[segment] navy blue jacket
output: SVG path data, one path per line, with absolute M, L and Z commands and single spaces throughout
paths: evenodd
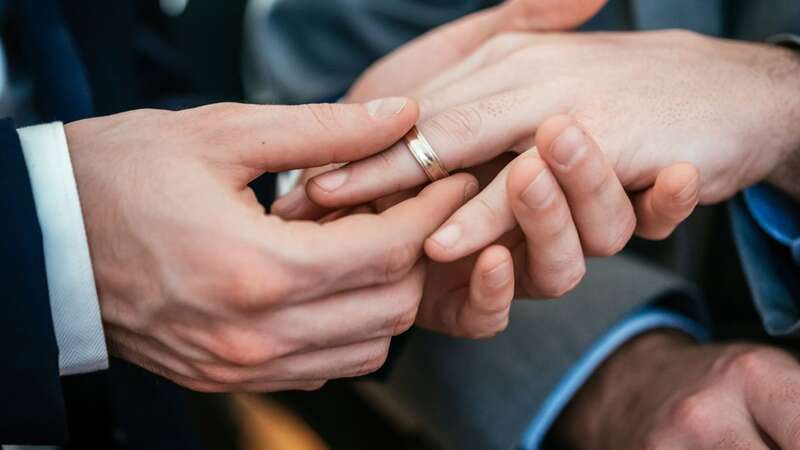
M 30 183 L 15 127 L 28 124 L 2 118 L 0 122 L 0 298 L 0 444 L 58 444 L 69 450 L 73 448 L 193 450 L 199 448 L 196 431 L 192 426 L 186 401 L 188 392 L 141 369 L 112 358 L 108 371 L 67 377 L 59 377 L 58 350 L 50 309 L 41 233 Z M 181 108 L 220 100 L 241 101 L 238 66 L 243 0 L 231 0 L 222 5 L 215 2 L 193 2 L 181 17 L 169 20 L 160 13 L 156 0 L 0 0 L 0 16 L 4 19 L 4 34 L 15 37 L 4 41 L 12 70 L 24 66 L 23 74 L 32 82 L 38 122 L 57 120 L 67 122 L 97 114 L 109 114 L 141 107 Z M 256 188 L 264 202 L 272 197 L 273 180 L 263 179 Z
M 59 375 L 58 352 L 51 317 L 40 229 L 33 200 L 33 196 L 15 127 L 11 120 L 2 120 L 0 124 L 0 217 L 0 237 L 0 282 L 3 292 L 0 302 L 0 442 L 38 444 L 62 441 L 66 438 L 66 422 Z

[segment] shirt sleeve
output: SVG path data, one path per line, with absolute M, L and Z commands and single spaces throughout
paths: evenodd
M 59 366 L 61 375 L 70 375 L 98 371 L 108 367 L 108 357 L 92 266 L 77 187 L 74 177 L 65 134 L 61 122 L 19 129 L 18 133 L 26 165 L 29 172 L 36 209 L 42 232 L 47 280 L 54 328 L 59 351 Z
M 635 337 L 649 331 L 657 329 L 672 329 L 681 331 L 686 333 L 699 341 L 707 341 L 710 337 L 706 328 L 695 321 L 666 309 L 657 307 L 646 307 L 629 315 L 596 342 L 567 373 L 552 392 L 545 400 L 534 416 L 523 437 L 519 449 L 524 450 L 538 450 L 550 429 L 568 403 L 599 366 L 621 346 Z

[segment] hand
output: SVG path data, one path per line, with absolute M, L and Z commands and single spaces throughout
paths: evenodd
M 741 188 L 764 178 L 789 151 L 800 146 L 800 135 L 791 124 L 798 120 L 796 82 L 791 75 L 798 66 L 796 55 L 782 48 L 733 42 L 674 32 L 530 35 L 515 34 L 498 37 L 461 63 L 418 91 L 424 111 L 420 127 L 451 171 L 482 163 L 511 148 L 525 153 L 535 132 L 538 152 L 527 152 L 515 164 L 519 177 L 507 170 L 442 228 L 426 246 L 429 256 L 436 261 L 453 261 L 484 247 L 520 224 L 529 224 L 525 231 L 532 251 L 541 244 L 549 246 L 541 254 L 561 255 L 528 266 L 532 286 L 537 287 L 536 274 L 553 281 L 546 290 L 560 294 L 582 274 L 582 256 L 610 255 L 621 248 L 635 229 L 645 238 L 663 238 L 690 213 L 697 199 L 707 204 L 727 198 Z M 328 206 L 359 202 L 426 181 L 424 175 L 403 144 L 379 155 L 313 179 L 307 193 L 317 203 Z M 518 217 L 523 210 L 517 192 L 522 192 L 541 172 L 553 188 L 542 192 L 542 205 L 528 214 L 527 218 L 549 218 L 540 224 Z M 564 154 L 555 151 L 557 142 L 568 144 Z M 703 174 L 699 179 L 693 168 L 680 162 L 689 161 Z M 454 245 L 436 243 L 449 236 Z M 450 226 L 455 223 L 462 227 L 457 235 Z
M 764 450 L 777 448 L 791 450 L 800 449 L 800 366 L 792 355 L 768 347 L 751 345 L 697 345 L 682 335 L 660 331 L 644 335 L 622 347 L 595 373 L 562 414 L 553 431 L 557 439 L 577 450 L 626 450 L 655 449 L 688 450 L 740 449 Z
M 576 28 L 592 17 L 606 4 L 608 0 L 507 0 L 498 6 L 481 11 L 435 29 L 414 40 L 377 62 L 364 73 L 355 84 L 348 95 L 348 100 L 360 102 L 392 95 L 407 95 L 430 81 L 447 68 L 459 62 L 491 39 L 501 34 L 516 31 L 546 31 L 569 30 Z
M 605 0 L 575 0 L 571 1 L 531 0 L 513 0 L 435 30 L 405 46 L 373 66 L 355 85 L 348 97 L 351 102 L 378 97 L 390 92 L 407 92 L 420 86 L 435 74 L 454 64 L 489 39 L 503 32 L 514 30 L 544 30 L 569 29 L 579 25 L 590 17 L 605 4 Z M 476 338 L 491 336 L 503 330 L 508 322 L 508 313 L 515 291 L 514 257 L 508 249 L 522 242 L 518 233 L 502 245 L 489 246 L 473 257 L 451 264 L 431 264 L 416 325 L 457 336 Z M 305 185 L 309 178 L 334 169 L 330 166 L 307 171 L 296 189 L 272 205 L 273 213 L 289 218 L 320 219 L 333 209 L 321 207 L 307 199 Z M 410 63 L 417 69 L 410 73 L 405 69 Z M 428 61 L 423 67 L 416 63 L 421 59 Z M 483 166 L 483 173 L 487 167 L 498 166 L 494 163 Z M 518 260 L 521 253 L 514 252 Z
M 509 236 L 509 241 L 503 245 L 496 245 L 484 250 L 478 255 L 453 263 L 443 264 L 428 262 L 422 299 L 414 325 L 453 336 L 476 339 L 490 337 L 505 329 L 508 323 L 510 303 L 513 298 L 515 286 L 513 265 L 507 248 L 511 246 L 511 239 L 521 240 L 516 236 Z M 293 204 L 299 209 L 291 210 L 290 214 L 304 219 L 324 222 L 365 209 L 383 211 L 413 196 L 413 192 L 405 192 L 377 200 L 368 206 L 338 210 L 322 208 L 310 202 L 299 202 L 295 199 L 305 199 L 305 185 L 310 178 L 341 166 L 334 164 L 303 171 L 294 189 L 274 204 L 273 209 L 282 203 Z M 484 183 L 510 161 L 502 157 L 469 171 L 478 178 L 479 183 Z M 469 185 L 477 191 L 478 185 Z
M 796 200 L 800 202 L 800 173 L 800 147 L 787 156 L 783 161 L 779 163 L 770 175 L 768 181 L 776 187 L 788 194 Z
M 291 107 L 220 104 L 179 112 L 143 110 L 67 124 L 66 131 L 83 210 L 109 351 L 192 389 L 207 391 L 314 389 L 330 378 L 355 376 L 381 366 L 391 337 L 407 329 L 414 322 L 424 280 L 424 262 L 419 259 L 424 239 L 475 191 L 475 181 L 466 174 L 431 185 L 419 195 L 378 214 L 356 214 L 326 223 L 290 222 L 266 214 L 247 184 L 264 172 L 316 166 L 362 158 L 387 147 L 401 137 L 418 118 L 416 103 L 400 98 L 367 105 L 318 105 Z

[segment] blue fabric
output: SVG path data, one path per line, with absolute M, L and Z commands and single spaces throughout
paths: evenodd
M 768 235 L 780 243 L 793 249 L 793 257 L 796 263 L 800 264 L 800 214 L 800 205 L 787 195 L 768 185 L 762 184 L 753 187 L 745 191 L 743 195 L 746 204 L 755 220 Z
M 593 345 L 571 369 L 543 403 L 531 422 L 521 441 L 520 450 L 535 450 L 539 448 L 544 438 L 563 409 L 598 367 L 618 348 L 636 336 L 653 329 L 667 328 L 680 330 L 692 336 L 699 341 L 706 341 L 710 339 L 708 331 L 700 324 L 683 316 L 662 308 L 648 307 L 632 313 Z
M 797 236 L 792 237 L 796 225 L 791 222 L 796 219 L 797 207 L 786 203 L 786 199 L 779 196 L 777 192 L 764 187 L 759 187 L 730 202 L 729 207 L 735 239 L 744 271 L 751 289 L 754 302 L 766 331 L 773 336 L 800 336 L 800 267 L 798 263 Z M 789 248 L 790 244 L 794 246 L 794 258 Z
M 46 277 L 42 241 L 31 188 L 15 126 L 10 120 L 1 120 L 0 125 L 0 215 L 3 219 L 0 223 L 0 286 L 4 292 L 0 297 L 0 443 L 44 444 L 64 441 L 66 437 L 66 420 L 60 385 L 57 344 L 53 328 Z

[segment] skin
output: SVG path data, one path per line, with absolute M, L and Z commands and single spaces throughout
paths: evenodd
M 463 207 L 425 244 L 427 255 L 439 262 L 454 261 L 488 246 L 510 231 L 522 227 L 529 242 L 525 281 L 535 295 L 543 277 L 548 281 L 544 294 L 564 294 L 581 278 L 584 256 L 607 256 L 620 250 L 635 232 L 646 238 L 664 239 L 698 204 L 723 201 L 743 188 L 769 177 L 800 147 L 800 136 L 795 125 L 800 119 L 800 82 L 793 76 L 800 67 L 799 57 L 789 50 L 763 45 L 721 40 L 679 31 L 640 33 L 556 34 L 512 34 L 498 37 L 417 91 L 424 113 L 419 125 L 450 171 L 482 164 L 511 149 L 521 155 L 474 199 Z M 360 202 L 425 182 L 425 177 L 402 143 L 380 154 L 317 177 L 307 184 L 307 195 L 319 205 L 334 206 Z M 521 195 L 542 179 L 539 208 L 521 218 Z
M 748 344 L 698 345 L 685 336 L 673 332 L 655 331 L 628 342 L 597 370 L 591 379 L 572 400 L 553 429 L 553 435 L 567 447 L 579 450 L 634 450 L 649 449 L 694 450 L 739 449 L 765 450 L 772 449 L 795 450 L 800 448 L 800 427 L 797 420 L 800 414 L 800 366 L 792 355 L 769 347 Z
M 436 30 L 411 43 L 374 66 L 358 82 L 348 98 L 355 101 L 406 88 L 423 101 L 423 116 L 420 127 L 445 159 L 459 158 L 466 151 L 475 157 L 472 173 L 483 172 L 480 199 L 469 203 L 450 219 L 446 226 L 456 225 L 456 233 L 448 233 L 457 246 L 444 245 L 436 239 L 429 239 L 425 246 L 427 254 L 445 271 L 450 263 L 454 268 L 437 279 L 447 285 L 457 279 L 456 290 L 470 293 L 470 272 L 459 267 L 481 260 L 483 252 L 490 251 L 513 267 L 514 290 L 503 290 L 524 298 L 549 298 L 562 296 L 579 282 L 585 271 L 584 256 L 606 256 L 617 252 L 627 242 L 635 228 L 642 237 L 665 238 L 694 208 L 698 199 L 699 182 L 696 169 L 688 164 L 675 164 L 660 172 L 650 189 L 630 196 L 620 187 L 604 154 L 591 137 L 587 137 L 588 150 L 582 163 L 571 169 L 552 173 L 537 151 L 529 150 L 534 143 L 530 138 L 537 130 L 539 148 L 550 148 L 566 124 L 563 118 L 556 117 L 539 127 L 537 123 L 529 123 L 530 111 L 517 112 L 519 126 L 510 133 L 508 117 L 497 113 L 506 102 L 487 102 L 485 111 L 491 118 L 478 117 L 482 129 L 475 129 L 467 119 L 480 114 L 464 114 L 462 109 L 443 105 L 441 114 L 431 99 L 463 84 L 466 91 L 476 87 L 459 81 L 502 57 L 509 51 L 507 46 L 520 46 L 525 35 L 504 33 L 511 25 L 497 26 L 492 33 L 482 32 L 487 16 L 496 16 L 490 22 L 503 24 L 504 8 L 520 7 L 512 2 Z M 332 208 L 365 201 L 424 182 L 424 175 L 401 144 L 383 153 L 380 158 L 352 164 L 344 170 L 357 172 L 338 192 L 331 193 L 319 188 L 315 182 L 306 183 L 273 205 L 273 213 L 289 218 L 314 218 Z M 440 77 L 433 79 L 396 68 L 430 53 L 428 68 L 437 69 Z M 546 202 L 528 206 L 528 187 L 535 179 L 551 181 L 552 196 L 544 195 Z M 569 20 L 560 18 L 552 23 L 539 20 L 539 27 L 545 30 L 578 24 L 603 3 L 598 1 Z M 582 187 L 586 179 L 605 184 L 605 204 L 594 204 L 587 199 L 595 190 Z M 503 299 L 487 297 L 480 301 L 472 299 L 473 304 L 485 304 L 490 311 L 507 310 L 512 297 Z M 608 233 L 598 233 L 591 225 L 598 215 L 606 222 L 608 208 L 618 209 L 617 220 L 604 228 Z M 472 44 L 473 50 L 451 53 L 446 43 L 455 40 Z M 505 151 L 516 146 L 522 152 L 511 165 Z M 441 296 L 425 296 L 423 304 L 440 304 Z M 490 36 L 490 41 L 476 47 L 475 35 Z M 332 168 L 314 170 L 308 178 L 324 173 Z M 426 325 L 431 321 L 422 313 L 418 322 Z M 440 288 L 432 287 L 425 292 L 439 293 Z M 485 172 L 489 166 L 495 167 L 493 175 Z M 572 212 L 577 212 L 577 225 L 573 223 Z M 484 83 L 477 92 L 492 86 Z M 386 176 L 387 164 L 394 173 Z M 420 311 L 438 311 L 435 306 Z M 546 176 L 537 178 L 542 171 Z
M 493 336 L 506 328 L 511 301 L 516 296 L 553 296 L 559 294 L 561 287 L 545 283 L 536 287 L 524 276 L 527 272 L 514 269 L 526 265 L 525 240 L 521 230 L 515 230 L 476 253 L 458 261 L 433 261 L 428 264 L 428 275 L 416 325 L 459 337 L 480 338 Z M 592 16 L 604 4 L 605 0 L 514 0 L 454 22 L 425 35 L 378 62 L 358 81 L 348 100 L 353 101 L 381 96 L 383 92 L 412 92 L 420 88 L 436 74 L 465 57 L 502 33 L 514 30 L 557 30 L 574 28 Z M 308 200 L 305 189 L 308 179 L 335 168 L 328 165 L 306 171 L 300 186 L 272 205 L 272 213 L 285 218 L 320 220 L 337 209 L 321 206 Z M 500 157 L 469 170 L 478 180 L 485 187 L 498 171 L 509 162 L 510 158 Z M 370 206 L 379 210 L 408 195 L 408 191 L 380 199 Z M 421 67 L 416 63 L 421 55 L 431 62 Z M 409 63 L 419 68 L 412 73 L 403 70 Z
M 462 174 L 426 187 L 420 194 L 400 202 L 378 214 L 364 210 L 323 223 L 284 220 L 266 213 L 247 184 L 265 172 L 317 166 L 362 158 L 383 149 L 401 137 L 419 117 L 416 102 L 401 98 L 363 105 L 313 105 L 290 107 L 220 104 L 178 112 L 143 110 L 71 123 L 65 127 L 82 206 L 109 352 L 197 391 L 265 391 L 318 388 L 328 379 L 361 375 L 382 366 L 392 336 L 404 332 L 415 321 L 425 278 L 425 260 L 421 258 L 424 239 L 478 190 L 473 176 Z

